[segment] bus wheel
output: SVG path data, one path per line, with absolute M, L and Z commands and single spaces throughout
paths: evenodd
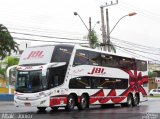
M 53 111 L 57 111 L 59 107 L 51 107 Z
M 40 111 L 45 111 L 46 107 L 38 107 L 36 108 Z
M 131 107 L 132 106 L 133 98 L 131 94 L 129 94 L 127 98 L 127 102 L 126 103 L 122 103 L 121 105 L 127 107 Z
M 129 94 L 127 98 L 127 106 L 129 107 L 133 106 L 132 105 L 133 98 L 131 94 Z
M 68 97 L 67 104 L 65 108 L 66 111 L 70 111 L 74 110 L 75 104 L 75 99 L 73 95 L 69 95 Z
M 139 96 L 140 95 L 136 94 L 133 100 L 133 106 L 137 106 L 139 103 Z
M 79 110 L 83 110 L 87 108 L 89 104 L 89 102 L 87 96 L 83 94 L 80 99 L 80 103 L 78 104 L 78 108 Z

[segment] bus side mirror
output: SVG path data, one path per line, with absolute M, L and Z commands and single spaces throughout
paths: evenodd
M 17 67 L 17 65 L 13 65 L 13 66 L 8 67 L 6 73 L 7 80 L 11 80 L 9 79 L 10 77 L 10 73 L 11 69 L 12 69 L 16 67 Z
M 10 73 L 11 75 L 10 71 L 16 67 L 17 67 L 17 65 L 13 65 L 13 66 L 8 67 L 6 73 L 6 78 L 7 76 L 9 91 L 8 89 L 9 92 L 7 93 L 11 94 L 11 77 Z

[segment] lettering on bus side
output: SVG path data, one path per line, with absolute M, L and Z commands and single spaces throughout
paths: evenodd
M 43 58 L 44 54 L 44 52 L 42 51 L 31 51 L 27 57 L 27 59 L 36 58 Z
M 106 72 L 105 73 L 104 68 L 97 67 L 99 68 L 94 67 L 91 72 L 88 72 L 88 74 L 95 74 L 104 75 Z

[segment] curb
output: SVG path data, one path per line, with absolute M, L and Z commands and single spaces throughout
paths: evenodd
M 14 99 L 14 94 L 0 94 L 0 101 L 13 101 Z

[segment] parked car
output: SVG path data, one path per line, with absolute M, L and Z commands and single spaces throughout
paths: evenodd
M 151 89 L 149 93 L 150 96 L 160 96 L 160 89 Z

